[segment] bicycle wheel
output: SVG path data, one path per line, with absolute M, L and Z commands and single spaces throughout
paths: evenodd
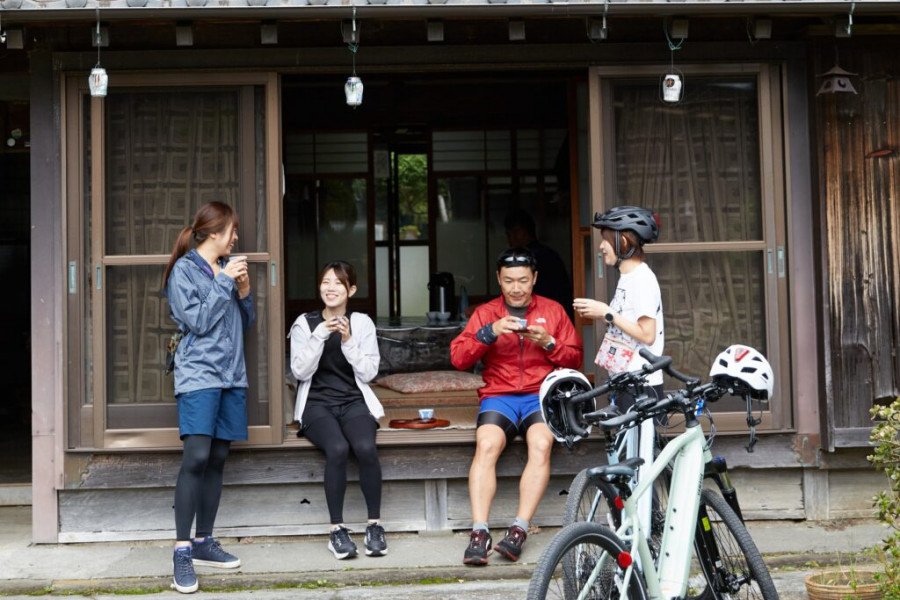
M 593 600 L 646 600 L 647 596 L 642 575 L 635 565 L 628 581 L 623 583 L 624 570 L 618 564 L 619 555 L 625 552 L 624 546 L 617 536 L 602 525 L 586 522 L 578 522 L 564 527 L 554 538 L 538 560 L 529 585 L 527 596 L 528 600 L 562 599 L 573 600 L 578 597 Z
M 706 580 L 709 584 L 700 597 L 705 600 L 744 598 L 778 600 L 778 595 L 768 570 L 757 548 L 745 526 L 722 497 L 710 490 L 703 489 L 698 510 L 698 524 L 695 539 L 695 551 Z
M 566 503 L 563 525 L 579 522 L 591 522 L 601 524 L 616 530 L 621 522 L 621 513 L 615 506 L 613 500 L 616 494 L 615 489 L 612 485 L 598 478 L 589 478 L 586 468 L 577 474 L 569 488 Z

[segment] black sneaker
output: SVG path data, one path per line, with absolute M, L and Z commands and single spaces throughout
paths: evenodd
M 220 568 L 238 568 L 241 564 L 240 559 L 223 550 L 219 541 L 208 535 L 202 542 L 192 541 L 192 547 L 193 565 L 208 566 Z
M 178 592 L 185 593 L 192 593 L 198 590 L 198 582 L 193 565 L 190 547 L 180 547 L 175 549 L 173 558 L 174 568 L 174 581 L 173 586 Z
M 331 532 L 328 547 L 337 559 L 343 559 L 357 556 L 357 546 L 350 538 L 348 529 L 343 526 Z
M 488 564 L 488 557 L 492 550 L 492 539 L 488 531 L 479 529 L 471 531 L 469 547 L 465 550 L 463 564 L 474 565 L 484 565 Z
M 520 527 L 513 525 L 508 528 L 506 536 L 493 548 L 500 554 L 512 561 L 517 561 L 521 554 L 523 545 L 528 534 Z
M 385 556 L 388 552 L 385 536 L 385 530 L 379 523 L 374 523 L 367 526 L 365 534 L 365 554 L 368 556 Z

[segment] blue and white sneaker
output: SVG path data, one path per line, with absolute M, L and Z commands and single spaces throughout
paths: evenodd
M 212 536 L 208 536 L 201 542 L 192 541 L 192 553 L 194 565 L 207 566 L 219 568 L 238 568 L 241 564 L 240 559 L 223 550 L 219 541 L 215 540 Z
M 173 559 L 174 567 L 174 581 L 173 586 L 179 593 L 192 593 L 198 590 L 198 583 L 192 562 L 191 547 L 184 546 L 175 548 Z

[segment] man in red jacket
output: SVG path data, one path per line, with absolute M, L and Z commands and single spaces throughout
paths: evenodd
M 473 521 L 473 529 L 463 563 L 473 565 L 486 565 L 492 549 L 514 562 L 520 556 L 529 524 L 547 487 L 550 475 L 550 458 L 554 437 L 542 419 L 538 393 L 543 380 L 552 370 L 563 367 L 579 369 L 582 365 L 583 353 L 582 343 L 563 307 L 555 301 L 533 294 L 532 290 L 538 276 L 538 266 L 533 256 L 526 248 L 508 249 L 497 258 L 497 274 L 502 296 L 476 308 L 465 329 L 451 344 L 451 361 L 460 370 L 470 369 L 479 359 L 483 361 L 485 386 L 479 389 L 481 404 L 477 422 L 475 455 L 469 472 L 469 490 Z M 505 446 L 517 435 L 524 436 L 528 449 L 528 458 L 520 480 L 517 516 L 501 541 L 494 548 L 488 527 L 489 512 L 496 490 L 496 464 Z

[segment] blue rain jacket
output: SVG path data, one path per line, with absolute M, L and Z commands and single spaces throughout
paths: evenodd
M 252 292 L 245 298 L 239 300 L 236 282 L 221 272 L 214 278 L 211 266 L 193 249 L 174 263 L 165 292 L 169 302 L 170 316 L 184 335 L 176 350 L 175 379 L 175 395 L 202 389 L 247 388 L 248 384 L 243 345 L 244 332 L 255 322 L 256 316 Z M 220 258 L 219 265 L 223 269 L 227 261 Z

